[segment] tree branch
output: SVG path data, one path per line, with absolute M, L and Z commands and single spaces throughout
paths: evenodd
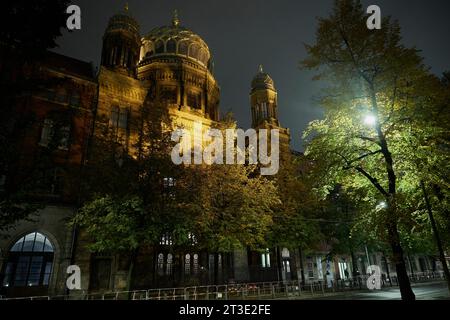
M 356 137 L 365 141 L 368 141 L 376 144 L 380 146 L 381 146 L 380 142 L 377 139 L 373 138 L 360 135 L 361 136 L 356 136 Z
M 389 195 L 380 184 L 377 179 L 373 177 L 366 171 L 361 167 L 359 166 L 352 166 L 350 161 L 343 155 L 337 152 L 336 152 L 339 156 L 343 158 L 347 165 L 344 169 L 344 170 L 355 169 L 370 181 L 383 196 L 388 197 Z M 381 152 L 381 150 L 380 150 L 375 153 L 377 153 Z M 371 154 L 368 154 L 364 156 L 368 156 Z
M 361 167 L 352 167 L 368 179 L 377 189 L 383 196 L 388 197 L 389 195 L 379 183 L 377 179 L 373 177 L 368 173 Z
M 382 150 L 381 149 L 379 150 L 367 153 L 353 160 L 349 161 L 348 165 L 350 165 L 358 161 L 362 160 L 367 157 L 378 154 L 379 152 L 380 154 Z

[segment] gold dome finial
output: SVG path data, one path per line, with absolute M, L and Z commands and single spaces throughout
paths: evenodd
M 127 14 L 129 10 L 129 6 L 128 2 L 126 2 L 124 8 L 124 9 Z
M 176 8 L 173 13 L 173 17 L 172 22 L 173 26 L 176 27 L 180 24 L 180 21 L 178 17 L 178 12 Z
M 263 65 L 260 64 L 258 68 L 259 73 L 263 73 Z

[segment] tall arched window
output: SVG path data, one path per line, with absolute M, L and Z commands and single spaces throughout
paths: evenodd
M 188 55 L 188 49 L 189 43 L 186 41 L 180 41 L 178 47 L 179 45 L 178 49 L 178 53 L 184 55 Z
M 164 254 L 160 253 L 159 255 L 158 253 L 157 267 L 157 271 L 160 276 L 164 275 Z
M 173 255 L 169 253 L 167 256 L 166 274 L 167 275 L 172 275 L 173 265 Z
M 185 257 L 185 273 L 186 275 L 190 275 L 191 273 L 191 258 L 190 254 L 186 254 Z
M 199 55 L 198 60 L 204 64 L 205 65 L 207 65 L 207 54 L 206 50 L 202 48 L 199 53 Z
M 164 53 L 164 42 L 162 40 L 158 40 L 155 45 L 155 53 L 157 54 Z
M 189 51 L 189 56 L 195 59 L 199 59 L 198 58 L 199 49 L 200 49 L 198 45 L 194 44 L 190 46 Z
M 12 247 L 9 252 L 8 261 L 5 266 L 2 284 L 3 287 L 48 286 L 49 284 L 53 266 L 54 248 L 49 239 L 42 234 L 37 232 L 33 232 L 19 239 Z
M 265 252 L 261 254 L 261 264 L 262 268 L 269 268 L 271 267 L 270 250 L 268 249 L 267 248 Z
M 167 42 L 166 46 L 167 50 L 166 48 L 167 53 L 176 53 L 176 41 L 173 39 L 171 39 Z
M 198 254 L 194 254 L 193 259 L 193 272 L 194 274 L 198 274 L 198 266 L 199 268 L 198 259 L 199 258 Z

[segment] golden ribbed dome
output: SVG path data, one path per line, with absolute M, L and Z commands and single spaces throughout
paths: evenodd
M 180 25 L 177 13 L 175 11 L 171 26 L 163 26 L 152 29 L 143 39 L 143 48 L 142 61 L 156 56 L 163 55 L 175 55 L 187 57 L 194 59 L 206 67 L 209 67 L 209 63 L 211 56 L 209 49 L 207 45 L 202 38 L 190 30 Z
M 263 71 L 263 67 L 260 64 L 258 72 L 252 81 L 252 91 L 260 89 L 270 89 L 275 91 L 274 81 L 273 80 L 268 74 Z
M 139 25 L 137 21 L 133 18 L 129 12 L 128 7 L 128 5 L 126 5 L 123 11 L 115 15 L 110 18 L 106 32 L 121 31 L 127 31 L 137 35 L 139 35 Z

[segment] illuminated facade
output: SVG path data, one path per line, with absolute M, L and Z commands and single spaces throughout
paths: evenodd
M 219 87 L 212 73 L 212 58 L 207 44 L 196 34 L 182 26 L 175 12 L 171 26 L 155 28 L 142 38 L 139 33 L 139 25 L 126 10 L 111 18 L 103 39 L 102 61 L 98 78 L 99 89 L 98 112 L 99 117 L 108 118 L 117 124 L 119 138 L 131 152 L 136 142 L 138 124 L 132 122 L 139 118 L 143 108 L 154 110 L 160 110 L 168 115 L 173 126 L 193 129 L 193 122 L 201 122 L 206 130 L 219 120 L 219 106 L 220 92 Z

